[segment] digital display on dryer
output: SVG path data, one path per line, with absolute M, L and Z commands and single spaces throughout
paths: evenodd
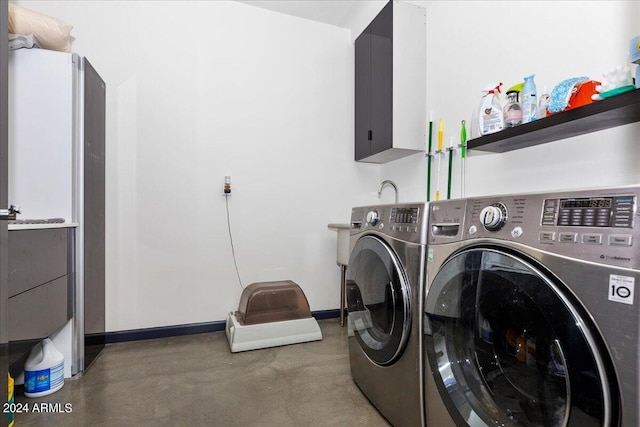
M 561 200 L 561 208 L 611 208 L 612 204 L 612 198 L 599 198 L 597 199 L 591 198 L 589 199 L 567 199 Z
M 414 224 L 418 222 L 419 212 L 419 208 L 392 208 L 391 212 L 390 221 L 391 223 L 404 224 Z
M 542 220 L 542 225 L 588 227 L 633 228 L 633 214 L 635 210 L 635 196 L 618 196 L 612 197 L 575 198 L 555 200 L 551 199 L 545 200 L 544 210 Z

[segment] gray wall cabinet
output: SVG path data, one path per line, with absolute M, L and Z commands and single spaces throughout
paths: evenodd
M 383 163 L 414 154 L 424 152 L 426 136 L 426 16 L 425 9 L 409 4 L 390 1 L 355 41 L 355 161 Z

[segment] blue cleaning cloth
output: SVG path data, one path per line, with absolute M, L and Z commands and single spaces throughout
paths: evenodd
M 577 83 L 581 83 L 590 79 L 584 75 L 580 77 L 576 77 L 564 80 L 554 87 L 550 94 L 547 108 L 549 112 L 556 113 L 564 110 L 567 106 L 574 87 Z

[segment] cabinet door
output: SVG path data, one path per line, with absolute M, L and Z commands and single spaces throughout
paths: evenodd
M 19 341 L 34 341 L 34 344 L 65 325 L 72 316 L 73 282 L 72 276 L 68 275 L 61 277 L 30 290 L 14 296 L 8 299 L 8 310 L 9 314 L 8 327 L 9 340 L 20 346 Z
M 106 316 L 105 295 L 105 119 L 105 104 L 106 88 L 103 80 L 85 57 L 84 62 L 85 66 L 84 141 L 84 294 L 84 370 L 94 360 L 105 345 Z
M 8 233 L 6 221 L 0 220 L 0 402 L 7 402 L 8 398 L 5 380 L 8 370 L 8 330 L 7 326 L 8 316 L 8 269 Z M 8 124 L 8 99 L 6 95 L 8 87 L 8 43 L 0 43 L 0 93 L 4 93 L 0 98 L 0 208 L 8 208 Z M 8 30 L 8 2 L 0 2 L 0 34 L 6 34 Z M 4 411 L 0 411 L 0 426 L 8 426 L 8 416 Z
M 371 36 L 368 28 L 355 40 L 355 160 L 361 160 L 371 154 L 371 65 L 371 57 L 370 52 Z
M 392 127 L 393 79 L 393 3 L 389 2 L 376 17 L 370 26 L 371 40 L 371 119 L 372 133 L 371 154 L 376 154 L 385 150 L 392 148 Z
M 67 228 L 15 230 L 10 231 L 8 241 L 10 254 L 8 258 L 9 274 L 9 297 L 13 297 L 19 294 L 26 292 L 52 280 L 65 276 L 71 272 L 68 263 L 69 247 L 68 236 L 69 232 Z

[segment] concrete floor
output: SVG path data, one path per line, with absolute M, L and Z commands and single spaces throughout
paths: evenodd
M 340 327 L 338 318 L 319 321 L 323 336 L 323 341 L 231 354 L 223 332 L 122 343 L 108 345 L 82 378 L 67 381 L 61 390 L 45 397 L 33 399 L 26 398 L 16 389 L 16 403 L 29 403 L 31 412 L 16 414 L 16 427 L 33 426 L 258 426 L 385 426 L 389 425 L 364 396 L 353 382 L 350 375 L 346 329 Z M 32 412 L 35 403 L 50 409 L 58 412 Z

